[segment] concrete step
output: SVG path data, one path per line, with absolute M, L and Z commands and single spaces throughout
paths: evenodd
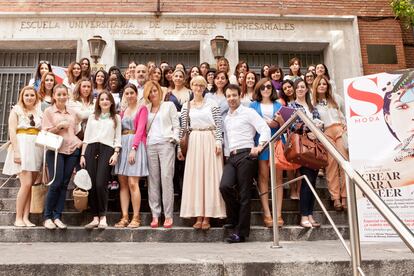
M 349 257 L 338 241 L 319 241 L 315 242 L 301 241 L 294 242 L 281 242 L 282 248 L 278 249 L 272 249 L 269 242 L 251 242 L 229 245 L 221 242 L 215 243 L 177 243 L 171 244 L 150 242 L 137 244 L 133 243 L 32 243 L 28 244 L 4 243 L 0 244 L 0 251 L 2 255 L 0 262 L 0 275 L 12 276 L 17 275 L 58 275 L 62 276 L 85 275 L 172 275 L 204 276 L 208 275 L 229 276 L 272 275 L 276 276 L 283 275 L 307 276 L 326 275 L 346 276 L 352 274 Z M 362 268 L 366 276 L 413 275 L 414 255 L 400 243 L 362 244 Z
M 16 198 L 0 198 L 0 211 L 15 211 Z M 299 210 L 299 200 L 285 199 L 283 201 L 282 210 L 287 211 L 295 211 Z M 113 211 L 120 211 L 119 202 L 118 198 L 114 199 L 110 199 L 108 202 L 108 210 Z M 251 199 L 251 211 L 261 211 L 262 209 L 261 203 L 259 199 Z M 65 204 L 65 211 L 76 211 L 72 199 L 66 199 Z M 145 212 L 149 212 L 150 210 L 147 199 L 141 199 L 141 211 Z M 327 199 L 322 199 L 323 203 L 328 210 L 333 210 L 333 206 L 331 200 Z M 180 208 L 180 201 L 175 199 L 174 204 L 174 210 L 179 212 Z M 319 205 L 315 203 L 315 210 L 321 210 Z M 271 200 L 269 200 L 269 204 L 271 207 Z
M 118 229 L 113 227 L 109 227 L 104 230 L 98 229 L 90 230 L 86 230 L 82 227 L 69 227 L 65 230 L 48 230 L 43 227 L 22 228 L 11 226 L 0 226 L 0 242 L 175 242 L 173 243 L 181 242 L 185 243 L 194 242 L 198 242 L 202 243 L 207 242 L 219 242 L 224 240 L 231 232 L 220 227 L 213 227 L 206 231 L 196 230 L 190 227 L 174 227 L 170 229 L 159 228 L 153 229 L 147 226 L 145 226 L 135 229 Z M 287 241 L 306 240 L 310 241 L 317 240 L 333 240 L 338 239 L 331 225 L 318 228 L 305 229 L 299 226 L 287 226 L 280 229 L 280 240 Z M 249 241 L 271 241 L 273 238 L 273 230 L 259 226 L 252 226 Z M 349 227 L 342 225 L 338 225 L 338 228 L 346 240 L 349 236 Z
M 78 226 L 84 225 L 90 222 L 92 218 L 91 214 L 84 212 L 81 213 L 77 212 L 65 212 L 62 217 L 63 221 L 69 225 Z M 298 225 L 300 221 L 300 214 L 296 211 L 283 211 L 282 216 L 286 225 Z M 329 213 L 335 223 L 344 225 L 348 224 L 347 214 L 344 212 L 340 212 L 330 211 Z M 13 225 L 15 218 L 15 212 L 0 212 L 0 225 Z M 179 218 L 179 212 L 174 213 L 174 214 L 174 224 L 177 226 L 184 226 L 191 227 L 195 220 Z M 251 225 L 263 225 L 262 212 L 252 212 L 251 217 Z M 109 212 L 107 215 L 108 224 L 113 225 L 120 220 L 120 212 Z M 314 216 L 317 221 L 324 225 L 329 225 L 329 222 L 322 211 L 315 211 Z M 30 220 L 37 225 L 43 225 L 43 218 L 42 214 L 30 214 Z M 151 213 L 145 212 L 141 212 L 141 217 L 142 225 L 149 225 L 152 219 Z M 218 219 L 211 219 L 212 226 L 222 226 L 225 221 Z M 129 217 L 133 217 L 131 213 Z
M 0 198 L 9 198 L 11 199 L 16 198 L 19 188 L 20 187 L 4 187 L 0 189 Z M 316 188 L 316 190 L 321 199 L 329 199 L 330 197 L 329 190 L 325 187 L 319 187 L 321 188 Z M 289 189 L 284 188 L 284 198 L 286 199 L 290 198 L 290 189 Z M 67 192 L 67 197 L 68 199 L 72 198 L 72 194 L 73 188 L 69 188 Z M 147 196 L 147 191 L 145 190 L 146 191 L 142 191 L 144 197 L 146 198 Z M 179 195 L 175 193 L 175 200 L 179 199 Z M 255 194 L 253 194 L 254 199 L 259 197 Z M 269 194 L 269 198 L 271 198 L 271 194 Z

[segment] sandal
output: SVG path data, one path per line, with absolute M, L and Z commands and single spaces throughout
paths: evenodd
M 129 222 L 128 216 L 123 216 L 125 217 L 122 217 L 120 221 L 117 223 L 115 225 L 116 228 L 124 228 L 128 226 Z
M 160 225 L 159 224 L 158 218 L 154 217 L 153 218 L 151 224 L 150 222 L 150 227 L 152 228 L 156 228 Z
M 173 224 L 173 219 L 171 218 L 166 218 L 163 225 L 164 228 L 172 228 Z
M 193 226 L 194 229 L 201 229 L 202 227 L 202 221 L 196 221 L 196 222 Z
M 263 216 L 263 220 L 264 226 L 268 228 L 272 228 L 273 226 L 273 221 L 272 216 Z
M 201 229 L 204 230 L 209 230 L 211 226 L 209 222 L 207 222 L 203 221 L 202 224 Z
M 140 227 L 140 222 L 141 224 L 140 217 L 138 216 L 134 216 L 130 223 L 128 224 L 127 228 L 136 228 Z
M 334 209 L 338 212 L 342 211 L 343 209 L 341 208 L 343 208 L 340 200 L 339 199 L 335 199 L 334 202 Z

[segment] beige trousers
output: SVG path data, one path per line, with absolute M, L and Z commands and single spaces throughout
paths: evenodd
M 345 175 L 343 169 L 339 166 L 335 159 L 328 153 L 328 165 L 326 168 L 326 175 L 328 188 L 331 195 L 331 199 L 334 200 L 348 197 L 346 194 Z M 325 129 L 324 133 L 333 144 L 340 153 L 342 153 L 345 158 L 348 159 L 348 150 L 344 147 L 342 137 L 344 131 L 341 124 L 335 124 Z

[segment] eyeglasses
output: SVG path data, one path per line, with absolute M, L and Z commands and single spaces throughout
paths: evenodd
M 49 61 L 43 60 L 42 60 L 38 62 L 40 63 L 38 64 L 45 64 L 49 65 Z
M 35 125 L 34 117 L 33 114 L 31 114 L 28 116 L 30 121 L 30 126 L 34 127 Z
M 270 89 L 271 90 L 272 89 L 272 85 L 268 84 L 269 85 L 264 85 L 260 86 L 260 90 L 263 91 L 266 89 Z

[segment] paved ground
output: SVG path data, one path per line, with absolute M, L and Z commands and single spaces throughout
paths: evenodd
M 288 263 L 313 262 L 346 262 L 351 260 L 339 241 L 319 241 L 313 242 L 301 241 L 282 242 L 283 249 L 271 249 L 269 242 L 251 242 L 240 244 L 210 243 L 0 243 L 0 265 L 19 264 L 109 264 L 157 264 L 168 263 L 172 264 L 187 263 L 212 263 L 268 262 Z M 401 260 L 414 261 L 414 255 L 403 243 L 362 243 L 362 255 L 363 261 L 374 260 L 382 261 Z

